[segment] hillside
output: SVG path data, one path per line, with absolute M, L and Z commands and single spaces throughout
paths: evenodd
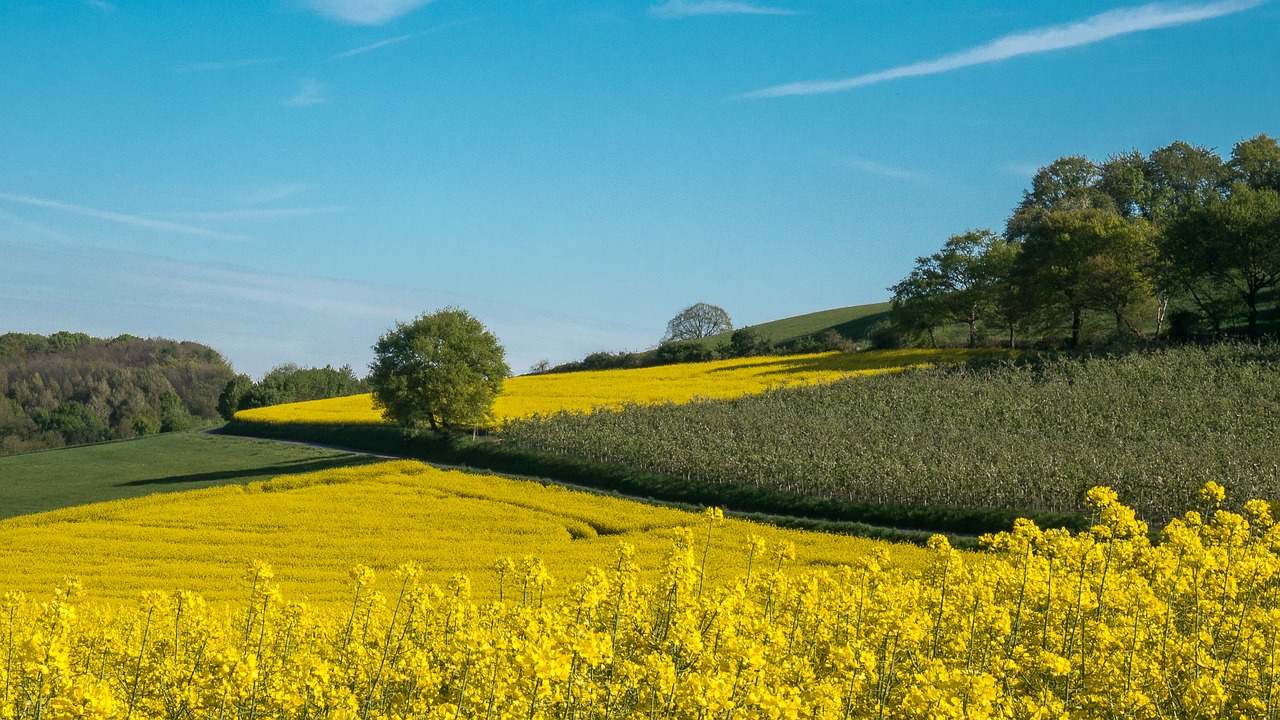
M 219 394 L 235 373 L 219 353 L 204 345 L 193 342 L 123 335 L 113 338 L 94 338 L 82 333 L 58 332 L 48 336 L 19 333 L 0 334 L 0 455 L 115 439 L 124 439 L 210 424 L 218 419 Z
M 856 342 L 865 340 L 867 331 L 876 323 L 886 318 L 891 304 L 883 302 L 818 311 L 743 327 L 757 332 L 772 343 L 785 344 L 807 339 L 820 340 L 824 334 L 834 331 L 846 339 Z M 701 341 L 710 348 L 728 342 L 733 330 L 708 337 Z
M 193 431 L 162 434 L 129 440 L 55 449 L 0 457 L 0 519 L 92 503 L 225 485 L 264 481 L 280 475 L 359 465 L 375 461 L 368 456 L 282 443 Z

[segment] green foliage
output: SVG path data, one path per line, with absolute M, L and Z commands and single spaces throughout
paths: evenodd
M 376 407 L 382 408 L 387 419 L 406 428 L 451 428 L 484 424 L 490 416 L 493 403 L 510 371 L 504 360 L 504 351 L 495 336 L 467 312 L 456 308 L 445 308 L 434 313 L 422 315 L 410 323 L 400 323 L 381 337 L 374 347 L 375 359 L 368 379 Z
M 1085 489 L 1098 483 L 1114 487 L 1149 519 L 1161 521 L 1195 502 L 1197 488 L 1212 479 L 1229 486 L 1234 497 L 1278 498 L 1280 474 L 1280 397 L 1273 388 L 1280 369 L 1280 345 L 1222 345 L 1205 348 L 1189 347 L 1113 357 L 1061 358 L 860 378 L 829 386 L 784 389 L 731 401 L 704 401 L 688 405 L 634 406 L 623 411 L 512 421 L 501 430 L 503 439 L 520 447 L 681 478 L 707 485 L 762 488 L 793 495 L 855 504 L 1078 512 Z
M 1154 248 L 1143 222 L 1127 221 L 1116 214 L 1093 209 L 1075 210 L 1038 210 L 1029 212 L 1020 222 L 1024 239 L 1015 272 L 1015 281 L 1021 285 L 1022 295 L 1041 308 L 1060 308 L 1071 315 L 1071 342 L 1077 345 L 1081 339 L 1083 311 L 1088 308 L 1112 313 L 1119 329 L 1127 322 L 1125 312 L 1151 296 L 1152 284 L 1147 273 L 1154 256 Z
M 121 336 L 113 339 L 96 339 L 82 333 L 59 332 L 48 336 L 17 333 L 0 334 L 0 455 L 135 436 L 205 424 L 217 419 L 218 395 L 234 374 L 218 353 L 198 343 Z
M 943 324 L 962 322 L 968 327 L 968 347 L 976 347 L 978 323 L 992 305 L 997 278 L 985 260 L 992 245 L 1001 237 L 988 229 L 954 235 L 945 242 L 942 249 L 930 256 L 917 258 L 916 266 L 908 277 L 890 289 L 894 292 L 892 316 L 895 324 L 901 328 L 922 331 L 929 335 L 931 345 L 936 345 L 934 329 Z
M 1228 163 L 1231 179 L 1236 182 L 1243 182 L 1256 189 L 1268 188 L 1280 192 L 1280 145 L 1276 139 L 1263 133 L 1253 138 L 1238 143 L 1234 146 L 1231 159 Z
M 101 441 L 108 438 L 108 429 L 103 420 L 90 411 L 83 403 L 68 400 L 61 403 L 48 413 L 40 413 L 39 424 L 42 430 L 55 432 L 62 436 L 67 444 L 81 444 Z
M 348 364 L 336 369 L 328 365 L 322 368 L 304 368 L 291 363 L 275 367 L 254 384 L 247 376 L 238 375 L 224 386 L 218 400 L 218 413 L 229 421 L 236 411 L 272 405 L 339 397 L 370 392 L 366 380 L 356 378 Z
M 723 357 L 745 357 L 769 354 L 773 349 L 773 345 L 759 330 L 748 327 L 733 331 L 728 343 L 717 348 L 718 354 Z
M 672 364 L 710 361 L 717 356 L 714 351 L 700 343 L 692 341 L 674 341 L 663 343 L 656 349 L 655 356 L 656 364 Z
M 1258 337 L 1258 304 L 1260 291 L 1280 284 L 1280 193 L 1270 188 L 1255 188 L 1241 181 L 1233 185 L 1225 196 L 1215 197 L 1186 207 L 1172 224 L 1162 248 L 1172 263 L 1182 268 L 1185 277 L 1232 290 L 1247 306 L 1249 335 Z
M 889 319 L 883 319 L 871 327 L 867 334 L 871 347 L 878 350 L 895 349 L 903 347 L 905 339 L 903 331 Z
M 1109 196 L 1098 187 L 1101 176 L 1100 168 L 1086 157 L 1077 155 L 1059 158 L 1033 175 L 1032 188 L 1026 191 L 1015 216 L 1030 210 L 1059 210 L 1114 209 L 1115 205 Z
M 241 400 L 253 386 L 253 382 L 247 375 L 237 374 L 228 381 L 219 395 L 217 408 L 220 416 L 225 420 L 230 420 L 239 409 Z
M 1172 311 L 1179 313 L 1177 334 L 1183 338 L 1206 320 L 1217 336 L 1243 324 L 1251 338 L 1261 335 L 1259 300 L 1280 281 L 1272 257 L 1280 253 L 1274 193 L 1280 192 L 1280 144 L 1265 134 L 1236 144 L 1229 162 L 1210 149 L 1178 141 L 1145 155 L 1135 150 L 1113 155 L 1100 165 L 1078 155 L 1060 158 L 1037 172 L 1001 236 L 987 231 L 951 237 L 939 252 L 920 258 L 911 274 L 894 286 L 893 326 L 906 342 L 938 343 L 937 330 L 963 325 L 970 345 L 979 343 L 982 326 L 1001 327 L 1012 349 L 1019 333 L 1039 332 L 1031 341 L 1042 347 L 1056 347 L 1065 326 L 1070 344 L 1159 338 Z M 1097 324 L 1105 317 L 1113 322 L 1115 331 L 1101 331 Z M 1185 314 L 1195 309 L 1202 317 L 1193 323 Z

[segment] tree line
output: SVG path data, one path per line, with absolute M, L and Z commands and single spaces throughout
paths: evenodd
M 290 363 L 276 367 L 257 381 L 236 372 L 218 352 L 200 343 L 123 335 L 110 339 L 63 331 L 47 335 L 16 333 L 0 334 L 0 455 L 19 453 L 108 440 L 125 439 L 207 425 L 229 418 L 240 409 L 369 392 L 367 381 L 356 377 L 350 366 L 309 368 Z
M 967 345 L 978 345 L 984 332 L 996 328 L 1009 348 L 1037 334 L 1044 341 L 1059 338 L 1074 346 L 1086 340 L 1087 324 L 1115 324 L 1111 336 L 1150 338 L 1241 331 L 1255 338 L 1263 333 L 1262 311 L 1280 280 L 1280 146 L 1273 137 L 1262 134 L 1236 144 L 1226 159 L 1210 149 L 1179 141 L 1146 154 L 1133 150 L 1113 155 L 1099 164 L 1082 155 L 1062 157 L 1038 171 L 1001 233 L 990 229 L 972 230 L 950 237 L 936 253 L 918 258 L 911 273 L 893 287 L 891 319 L 871 336 L 874 343 L 885 345 L 924 340 L 936 346 L 938 329 L 957 325 L 965 329 Z
M 48 336 L 13 332 L 0 335 L 0 455 L 115 439 L 122 439 L 198 426 L 217 419 L 217 395 L 234 373 L 223 357 L 214 350 L 200 343 L 162 339 L 146 339 L 128 335 L 102 340 L 82 333 L 58 332 Z
M 223 419 L 230 420 L 236 411 L 266 406 L 368 393 L 370 389 L 366 379 L 358 378 L 348 364 L 336 369 L 329 365 L 322 368 L 310 368 L 288 363 L 274 368 L 264 375 L 261 380 L 255 382 L 247 375 L 237 374 L 223 386 L 217 400 L 217 410 Z

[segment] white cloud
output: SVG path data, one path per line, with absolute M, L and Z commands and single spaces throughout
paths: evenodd
M 326 86 L 312 79 L 304 79 L 300 84 L 298 92 L 284 101 L 282 105 L 298 107 L 319 105 L 327 103 L 328 99 L 324 92 Z
M 388 46 L 403 42 L 416 36 L 412 34 L 406 34 L 399 36 L 388 38 L 366 45 L 342 52 L 334 55 L 331 59 L 342 59 L 369 52 Z
M 163 231 L 193 235 L 223 240 L 250 240 L 248 236 L 221 232 L 199 227 L 139 216 L 95 209 L 70 204 L 48 199 L 4 193 L 0 193 L 0 200 L 32 206 L 52 209 L 64 212 Z
M 197 220 L 214 221 L 242 221 L 282 219 L 348 212 L 351 208 L 335 206 L 323 207 L 262 208 L 242 210 L 197 212 L 188 212 L 175 214 L 175 216 Z
M 859 158 L 845 158 L 839 162 L 845 166 L 864 172 L 894 179 L 907 180 L 918 182 L 928 180 L 927 176 L 920 173 Z
M 1030 178 L 1035 176 L 1043 166 L 1030 163 L 1007 163 L 1001 169 L 1006 173 L 1020 177 Z
M 668 0 L 664 4 L 649 7 L 649 14 L 662 19 L 676 19 L 695 16 L 740 14 L 763 15 L 792 15 L 797 13 L 789 9 L 760 5 L 732 0 Z
M 84 4 L 106 12 L 110 12 L 117 9 L 115 5 L 104 0 L 84 0 Z
M 349 24 L 364 25 L 380 25 L 413 11 L 434 0 L 306 0 L 306 5 L 313 10 L 333 19 Z
M 198 62 L 180 66 L 175 68 L 175 72 L 180 74 L 212 72 L 278 63 L 282 62 L 287 58 L 281 57 L 271 57 L 269 58 L 260 58 L 220 61 Z
M 986 44 L 935 59 L 837 80 L 795 82 L 770 87 L 744 94 L 741 98 L 761 98 L 838 92 L 903 78 L 937 74 L 1025 55 L 1042 53 L 1086 45 L 1127 34 L 1193 23 L 1245 11 L 1263 4 L 1267 0 L 1228 0 L 1209 4 L 1189 5 L 1150 4 L 1139 7 L 1113 10 L 1073 23 L 1036 29 L 1005 36 Z
M 65 234 L 56 231 L 39 224 L 31 222 L 19 216 L 2 209 L 0 209 L 0 218 L 21 229 L 25 230 L 29 233 L 49 238 L 60 241 L 65 241 L 69 239 Z
M 242 197 L 244 204 L 256 205 L 274 202 L 306 192 L 314 188 L 314 185 L 305 183 L 284 183 L 261 188 Z

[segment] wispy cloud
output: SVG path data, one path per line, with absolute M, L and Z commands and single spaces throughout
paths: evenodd
M 1007 163 L 1000 168 L 1005 172 L 1019 177 L 1030 178 L 1036 175 L 1043 166 L 1030 163 Z
M 39 224 L 33 223 L 27 220 L 0 208 L 0 220 L 4 220 L 33 234 L 42 236 L 62 241 L 69 240 L 68 236 Z
M 844 158 L 838 163 L 844 166 L 867 173 L 889 178 L 919 182 L 929 179 L 926 175 L 916 172 L 860 158 Z
M 360 25 L 380 25 L 413 11 L 434 0 L 307 0 L 307 6 L 321 14 L 344 23 Z
M 298 92 L 281 103 L 286 106 L 312 106 L 327 103 L 328 99 L 324 92 L 326 86 L 313 79 L 304 79 L 301 83 Z
M 228 211 L 190 212 L 175 214 L 175 217 L 189 218 L 194 220 L 209 221 L 242 221 L 283 219 L 349 212 L 350 208 L 337 206 L 326 207 L 262 208 Z
M 731 0 L 669 0 L 661 5 L 651 6 L 648 11 L 650 15 L 664 19 L 677 19 L 695 16 L 744 14 L 757 15 L 792 15 L 797 13 L 788 9 Z
M 125 224 L 169 232 L 193 235 L 215 239 L 240 241 L 249 240 L 247 236 L 216 231 L 200 227 L 139 216 L 89 208 L 48 199 L 5 193 L 0 193 L 0 200 L 32 206 L 52 209 L 74 214 Z
M 384 39 L 370 44 L 355 48 L 333 55 L 331 59 L 342 59 L 369 52 L 382 48 L 409 40 L 415 37 L 413 33 Z
M 430 34 L 438 32 L 473 22 L 475 18 L 457 20 L 442 24 L 417 32 L 391 37 L 335 54 L 328 59 L 332 60 L 339 60 L 377 50 Z
M 174 71 L 180 74 L 213 72 L 278 63 L 285 61 L 286 57 L 271 57 L 269 58 L 260 58 L 220 61 L 213 61 L 193 63 L 177 67 Z
M 117 9 L 115 5 L 104 0 L 83 0 L 85 5 L 86 5 L 96 8 L 105 12 L 110 12 Z
M 1113 10 L 1069 24 L 1046 27 L 1005 36 L 986 44 L 942 57 L 842 79 L 798 82 L 774 86 L 744 94 L 742 98 L 762 98 L 839 92 L 903 78 L 937 74 L 1025 55 L 1043 53 L 1086 45 L 1128 34 L 1194 23 L 1241 12 L 1261 5 L 1268 0 L 1228 0 L 1224 2 L 1193 5 L 1150 4 L 1138 7 Z
M 256 205 L 274 202 L 306 192 L 314 188 L 314 185 L 305 183 L 284 183 L 261 188 L 242 196 L 242 200 L 245 204 Z

